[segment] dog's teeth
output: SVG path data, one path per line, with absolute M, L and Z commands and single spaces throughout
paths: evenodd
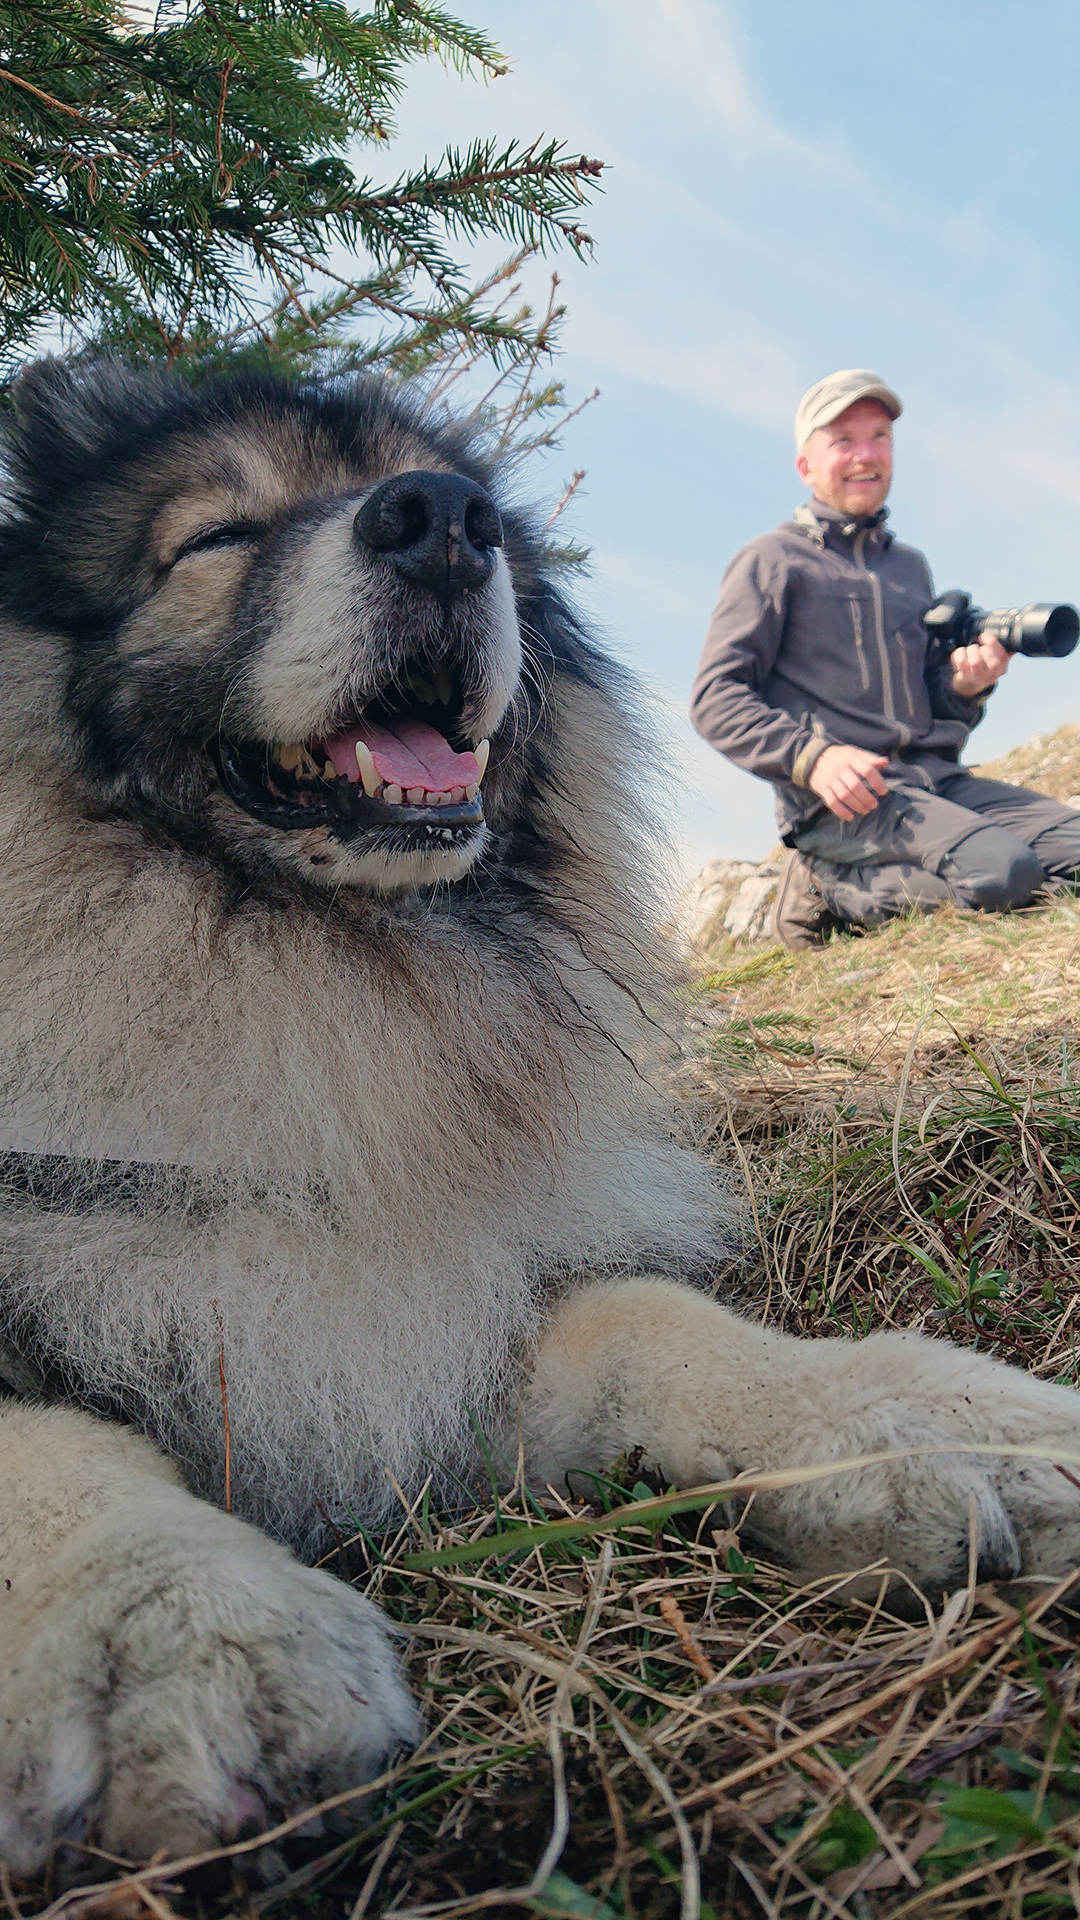
M 301 743 L 289 743 L 275 750 L 273 756 L 277 764 L 286 771 L 295 775 L 299 771 L 307 756 Z
M 428 679 L 415 673 L 410 676 L 409 684 L 411 689 L 421 701 L 430 705 L 436 703 L 437 699 L 436 689 Z
M 473 783 L 464 788 L 464 798 L 468 801 L 473 801 L 476 797 L 479 791 L 479 783 Z
M 487 768 L 490 752 L 490 740 L 484 740 L 473 749 L 478 768 L 478 780 L 482 781 Z
M 387 804 L 396 806 L 402 804 L 403 794 L 401 787 L 395 784 L 390 784 L 385 787 L 382 797 Z
M 380 777 L 377 773 L 371 751 L 361 739 L 355 743 L 355 753 L 358 769 L 365 794 L 369 797 L 376 797 L 382 784 Z
M 462 786 L 453 788 L 448 796 L 449 800 L 453 803 L 458 804 L 462 802 L 465 798 L 465 788 Z
M 426 789 L 420 788 L 406 789 L 406 797 L 409 803 L 413 805 L 423 805 L 427 797 Z
M 338 777 L 337 770 L 332 761 L 328 758 L 324 764 L 323 773 L 323 777 L 329 780 L 336 780 Z
M 451 703 L 453 691 L 453 682 L 449 672 L 442 670 L 434 675 L 435 686 L 440 703 L 447 706 Z

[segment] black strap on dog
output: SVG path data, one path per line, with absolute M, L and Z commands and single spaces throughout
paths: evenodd
M 160 1164 L 103 1159 L 88 1159 L 58 1154 L 8 1151 L 0 1153 L 0 1201 L 31 1202 L 41 1211 L 91 1214 L 102 1211 L 132 1213 L 145 1212 L 151 1197 L 161 1192 L 162 1185 L 194 1179 L 185 1169 Z
M 21 1208 L 83 1216 L 105 1213 L 130 1215 L 149 1214 L 166 1194 L 174 1203 L 179 1198 L 188 1210 L 206 1213 L 214 1204 L 214 1182 L 180 1166 L 8 1150 L 0 1152 L 0 1205 L 15 1211 Z M 0 1329 L 0 1397 L 78 1404 L 83 1397 L 77 1381 L 37 1357 L 42 1347 L 31 1329 L 9 1323 Z
M 0 1335 L 0 1398 L 12 1398 L 42 1401 L 53 1398 L 49 1373 L 18 1348 L 14 1341 Z

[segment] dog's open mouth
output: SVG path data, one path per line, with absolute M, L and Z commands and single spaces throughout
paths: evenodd
M 342 841 L 383 828 L 405 829 L 404 837 L 418 842 L 455 841 L 474 832 L 484 819 L 480 788 L 487 765 L 490 744 L 485 740 L 471 747 L 462 735 L 463 693 L 456 673 L 410 662 L 392 686 L 354 715 L 339 718 L 325 734 L 287 743 L 246 742 L 219 735 L 209 747 L 226 791 L 234 801 L 255 818 L 284 832 L 325 824 Z

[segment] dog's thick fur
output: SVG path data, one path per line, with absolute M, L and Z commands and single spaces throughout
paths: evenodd
M 756 1503 L 759 1533 L 803 1571 L 856 1568 L 880 1557 L 932 1588 L 963 1579 L 972 1516 L 985 1572 L 1059 1574 L 1080 1557 L 1080 1501 L 1052 1465 L 948 1452 L 949 1445 L 1078 1444 L 1078 1398 L 972 1355 L 909 1337 L 801 1344 L 734 1318 L 703 1290 L 730 1241 L 733 1199 L 675 1135 L 662 1085 L 664 985 L 651 888 L 654 790 L 664 781 L 626 679 L 579 630 L 524 516 L 503 510 L 504 542 L 466 591 L 434 593 L 357 535 L 365 504 L 391 475 L 455 474 L 497 495 L 499 482 L 465 439 L 375 383 L 296 389 L 239 379 L 199 392 L 115 367 L 44 364 L 24 377 L 10 450 L 10 507 L 0 538 L 4 705 L 0 729 L 0 888 L 4 1203 L 0 1285 L 1 1461 L 0 1857 L 29 1872 L 66 1836 L 137 1855 L 199 1845 L 364 1777 L 414 1725 L 378 1615 L 346 1586 L 301 1565 L 339 1519 L 377 1521 L 433 1470 L 449 1484 L 474 1472 L 473 1422 L 499 1433 L 537 1479 L 605 1465 L 632 1445 L 681 1482 L 902 1446 L 944 1447 Z M 394 687 L 450 673 L 457 744 L 492 740 L 482 804 L 452 827 L 323 817 L 281 825 L 230 772 L 230 740 L 272 769 L 279 744 L 325 738 Z M 233 1515 L 219 1512 L 226 1486 L 222 1372 L 227 1382 Z

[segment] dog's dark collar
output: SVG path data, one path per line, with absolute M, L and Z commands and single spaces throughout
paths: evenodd
M 12 1398 L 36 1401 L 50 1401 L 56 1398 L 49 1372 L 26 1353 L 10 1338 L 0 1335 L 0 1398 Z
M 211 1203 L 210 1182 L 181 1167 L 143 1162 L 83 1158 L 58 1154 L 4 1150 L 0 1152 L 0 1202 L 16 1207 L 29 1205 L 41 1211 L 83 1215 L 106 1212 L 136 1215 L 150 1211 L 153 1200 L 182 1191 L 186 1206 L 208 1208 Z M 0 1397 L 51 1403 L 94 1404 L 94 1398 L 80 1391 L 80 1382 L 48 1361 L 37 1358 L 40 1343 L 25 1329 L 0 1330 Z M 131 1418 L 124 1406 L 111 1406 L 104 1410 L 113 1418 Z
M 188 1170 L 166 1164 L 106 1159 L 90 1159 L 53 1153 L 0 1151 L 0 1198 L 31 1201 L 44 1210 L 87 1214 L 101 1211 L 142 1212 L 152 1194 L 160 1193 L 163 1186 L 195 1178 Z

